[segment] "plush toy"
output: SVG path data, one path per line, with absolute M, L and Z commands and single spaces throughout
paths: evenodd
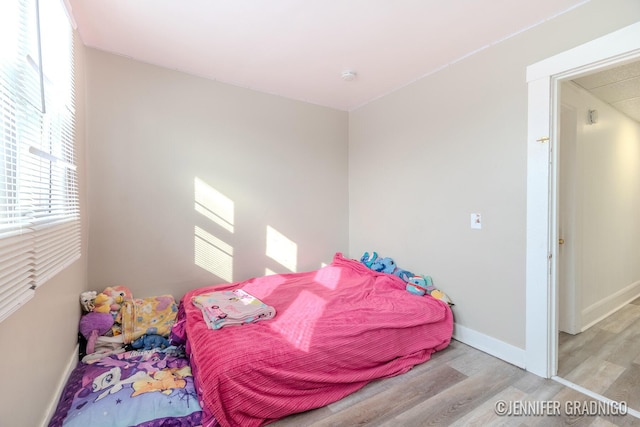
M 359 261 L 369 268 L 371 268 L 371 265 L 375 262 L 378 257 L 378 254 L 374 251 L 370 256 L 369 252 L 365 252 Z
M 98 337 L 104 335 L 110 330 L 114 323 L 113 317 L 108 313 L 101 313 L 93 311 L 95 312 L 90 312 L 84 315 L 80 318 L 79 329 L 80 333 L 84 336 L 87 341 L 86 353 L 90 354 L 94 352 L 96 340 Z
M 170 342 L 164 337 L 160 335 L 156 334 L 148 334 L 142 336 L 131 343 L 131 346 L 135 349 L 140 349 L 149 350 L 155 348 L 165 348 L 170 346 Z
M 425 283 L 426 292 L 429 293 L 434 290 L 436 289 L 433 283 L 433 279 L 429 276 L 422 275 L 421 277 L 424 279 Z
M 382 258 L 378 256 L 377 252 L 373 252 L 371 256 L 369 252 L 365 252 L 359 261 L 372 270 L 389 274 L 393 274 L 402 279 L 403 281 L 408 282 L 409 279 L 415 275 L 411 272 L 400 268 L 398 268 L 393 259 L 388 257 Z
M 391 274 L 395 271 L 396 267 L 394 260 L 388 257 L 383 258 L 379 258 L 371 264 L 371 269 L 375 271 L 380 272 Z
M 426 282 L 424 278 L 420 276 L 413 276 L 407 281 L 406 290 L 413 294 L 420 296 L 425 295 L 427 291 L 427 287 Z
M 393 272 L 393 274 L 402 279 L 403 281 L 408 282 L 410 278 L 414 277 L 415 275 L 411 272 L 400 268 L 396 268 Z
M 450 306 L 454 306 L 455 305 L 448 296 L 442 291 L 438 289 L 434 286 L 432 278 L 429 276 L 421 276 L 425 279 L 426 287 L 426 292 L 431 296 L 436 299 L 440 300 L 446 303 Z
M 90 312 L 94 311 L 95 307 L 95 299 L 97 295 L 96 291 L 88 291 L 80 293 L 80 301 L 82 308 L 84 312 Z
M 374 251 L 371 256 L 369 252 L 365 252 L 359 261 L 369 268 L 375 271 L 395 275 L 407 283 L 406 290 L 411 293 L 420 296 L 427 294 L 446 303 L 450 306 L 454 305 L 449 297 L 445 293 L 438 289 L 436 289 L 430 276 L 425 276 L 415 275 L 409 271 L 398 267 L 392 258 L 386 257 L 382 258 Z
M 94 311 L 102 313 L 110 313 L 115 317 L 119 311 L 124 301 L 133 300 L 131 291 L 126 286 L 115 286 L 113 287 L 108 287 L 102 292 L 96 295 L 94 303 L 95 305 Z
M 446 303 L 450 306 L 454 306 L 455 305 L 451 300 L 445 293 L 440 290 L 436 289 L 435 289 L 429 293 L 429 295 L 436 299 L 440 300 Z

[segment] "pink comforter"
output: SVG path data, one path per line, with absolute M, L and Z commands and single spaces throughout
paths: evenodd
M 216 419 L 222 426 L 260 426 L 291 414 L 323 406 L 340 399 L 364 386 L 373 379 L 398 375 L 429 359 L 431 354 L 446 347 L 451 339 L 453 322 L 451 310 L 446 304 L 429 296 L 419 297 L 406 291 L 404 282 L 395 276 L 372 271 L 358 261 L 347 259 L 338 252 L 329 266 L 309 272 L 267 276 L 228 285 L 200 288 L 189 292 L 183 297 L 189 351 L 200 398 L 205 414 L 204 426 L 213 425 Z M 241 326 L 230 326 L 217 330 L 209 330 L 202 318 L 201 311 L 190 302 L 192 296 L 215 290 L 241 288 L 275 308 L 277 315 L 272 319 Z

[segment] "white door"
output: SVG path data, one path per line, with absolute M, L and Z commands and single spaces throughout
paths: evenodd
M 577 139 L 577 113 L 575 107 L 562 104 L 560 111 L 560 126 L 558 144 L 559 155 L 558 186 L 558 260 L 557 279 L 558 307 L 557 314 L 559 330 L 570 334 L 576 334 L 581 332 L 581 290 L 579 284 L 578 258 L 580 243 L 579 236 L 578 205 L 577 194 L 580 183 L 577 179 L 577 152 L 576 147 Z

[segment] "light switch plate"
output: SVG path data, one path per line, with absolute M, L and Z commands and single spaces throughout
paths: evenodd
M 470 216 L 470 225 L 472 229 L 481 229 L 482 227 L 482 215 L 479 213 L 471 213 Z

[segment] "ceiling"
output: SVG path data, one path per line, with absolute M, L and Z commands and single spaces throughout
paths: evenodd
M 492 0 L 228 0 L 114 0 L 106 1 L 64 0 L 85 45 L 148 63 L 263 92 L 348 111 L 358 107 L 481 50 L 583 4 L 589 0 L 538 0 L 534 1 Z M 355 78 L 348 82 L 340 76 L 347 70 L 355 71 Z
M 637 61 L 587 75 L 573 80 L 577 84 L 590 92 L 599 99 L 607 103 L 636 121 L 640 122 L 640 61 Z

